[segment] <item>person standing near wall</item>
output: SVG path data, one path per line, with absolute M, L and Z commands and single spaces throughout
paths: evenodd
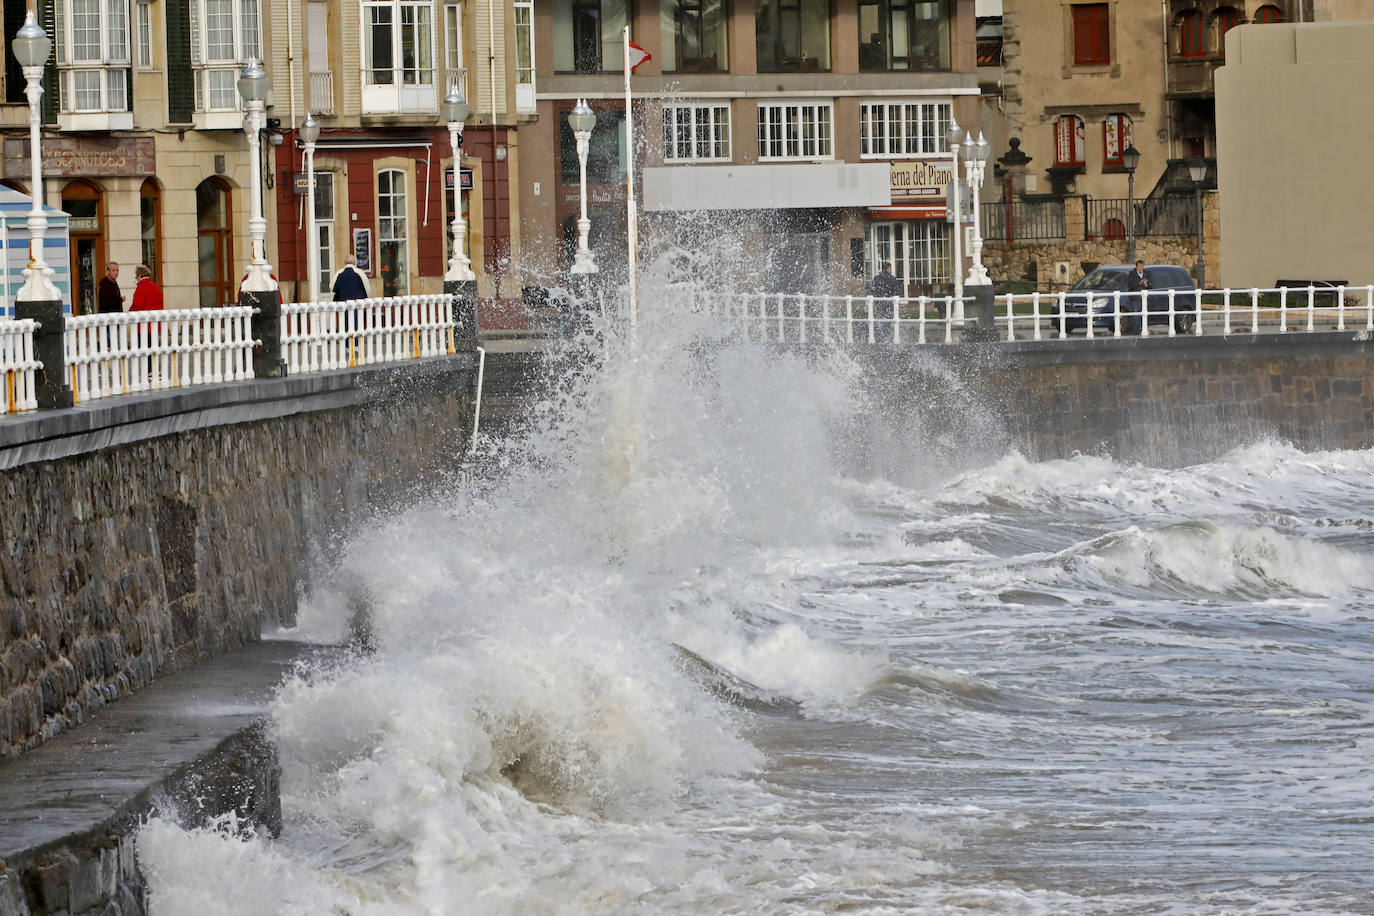
M 356 267 L 356 256 L 350 253 L 346 256 L 344 266 L 337 272 L 331 286 L 333 301 L 337 302 L 367 299 L 371 298 L 370 287 L 366 275 Z M 349 309 L 341 314 L 341 330 L 352 331 L 357 324 L 353 317 L 353 310 Z
M 136 285 L 129 311 L 163 310 L 164 306 L 163 293 L 152 278 L 151 271 L 147 266 L 140 264 L 135 269 Z

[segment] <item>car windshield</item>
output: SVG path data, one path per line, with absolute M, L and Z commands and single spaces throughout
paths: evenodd
M 1075 290 L 1100 290 L 1113 291 L 1123 288 L 1123 281 L 1125 276 L 1122 272 L 1099 268 L 1086 275 L 1071 288 Z

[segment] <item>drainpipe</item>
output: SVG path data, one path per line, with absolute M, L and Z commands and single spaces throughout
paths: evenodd
M 1173 148 L 1172 141 L 1172 128 L 1171 103 L 1167 98 L 1169 74 L 1169 31 L 1168 0 L 1161 0 L 1162 51 L 1164 67 L 1163 71 L 1165 83 L 1163 100 L 1164 110 L 1164 122 L 1166 134 L 1166 161 L 1171 156 Z

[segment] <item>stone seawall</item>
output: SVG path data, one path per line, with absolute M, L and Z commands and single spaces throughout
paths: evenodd
M 1230 337 L 1159 336 L 1124 340 L 1022 341 L 870 354 L 885 391 L 883 404 L 905 404 L 925 413 L 924 422 L 958 444 L 951 447 L 996 458 L 1012 447 L 1034 460 L 1070 457 L 1076 451 L 1169 467 L 1213 459 L 1230 449 L 1266 439 L 1283 440 L 1305 450 L 1362 448 L 1374 445 L 1374 344 L 1361 333 L 1334 333 L 1238 335 Z
M 159 396 L 115 399 L 69 410 L 0 419 L 0 666 L 0 756 L 13 756 L 84 720 L 93 711 L 167 674 L 258 639 L 265 624 L 291 623 L 307 559 L 323 553 L 365 515 L 452 481 L 472 426 L 472 354 L 402 366 L 237 383 Z

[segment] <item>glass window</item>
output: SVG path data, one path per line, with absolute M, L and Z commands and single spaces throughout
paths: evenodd
M 553 4 L 554 69 L 558 72 L 623 72 L 623 29 L 627 21 L 627 0 L 556 0 Z
M 1081 166 L 1085 163 L 1084 122 L 1076 116 L 1069 115 L 1058 118 L 1055 125 L 1055 166 Z
M 517 109 L 521 111 L 533 111 L 537 108 L 534 96 L 535 72 L 533 21 L 533 0 L 515 0 L 514 6 L 516 54 L 516 79 Z
M 365 76 L 368 83 L 380 85 L 432 85 L 434 77 L 433 55 L 432 8 L 428 2 L 387 2 L 371 2 L 364 5 L 367 26 L 364 33 Z
M 623 110 L 596 110 L 597 121 L 590 138 L 587 160 L 587 181 L 589 185 L 623 185 L 626 179 L 627 151 L 625 137 L 625 120 Z M 560 171 L 562 185 L 576 188 L 579 184 L 579 163 L 574 135 L 567 121 L 568 109 L 560 113 Z
M 902 281 L 907 295 L 921 295 L 935 292 L 934 287 L 951 283 L 952 263 L 951 227 L 942 220 L 905 220 L 873 223 L 867 227 L 865 251 L 865 276 L 874 276 L 882 264 L 890 264 L 896 277 Z
M 1221 7 L 1215 12 L 1214 21 L 1216 26 L 1217 46 L 1217 53 L 1224 57 L 1225 51 L 1224 35 L 1239 23 L 1240 15 L 1238 10 L 1233 7 Z
M 1072 5 L 1072 19 L 1074 63 L 1078 65 L 1104 65 L 1110 63 L 1110 39 L 1109 6 L 1106 2 Z
M 902 70 L 950 70 L 950 12 L 946 0 L 927 2 L 920 0 L 860 0 L 858 20 L 860 69 L 879 71 Z
M 830 13 L 828 0 L 761 0 L 755 5 L 757 70 L 761 72 L 804 72 L 830 69 Z
M 664 0 L 660 7 L 662 69 L 666 72 L 725 72 L 728 68 L 727 40 L 728 6 L 725 0 Z
M 444 6 L 445 66 L 451 77 L 463 68 L 462 31 L 461 7 L 455 4 L 449 4 Z
M 160 193 L 156 184 L 151 180 L 145 180 L 140 189 L 140 221 L 141 261 L 151 271 L 154 282 L 161 283 L 160 265 L 161 259 L 160 228 Z
M 730 161 L 730 122 L 728 105 L 671 104 L 663 107 L 664 160 L 669 161 Z
M 1202 13 L 1196 10 L 1190 10 L 1183 13 L 1179 18 L 1179 50 L 1181 55 L 1185 57 L 1195 57 L 1204 56 L 1207 52 L 1207 40 Z
M 151 3 L 141 0 L 137 5 L 137 31 L 138 67 L 145 69 L 151 69 L 153 65 L 151 9 Z
M 830 102 L 782 102 L 758 104 L 759 159 L 764 160 L 833 158 L 832 106 Z
M 407 193 L 406 172 L 396 169 L 388 169 L 378 173 L 378 196 L 377 200 L 379 265 L 378 274 L 382 281 L 382 295 L 386 297 L 406 295 L 409 289 Z
M 335 213 L 334 200 L 334 173 L 326 171 L 316 171 L 314 175 L 315 179 L 315 224 L 317 236 L 315 242 L 318 253 L 317 263 L 319 272 L 317 288 L 322 298 L 332 297 L 332 287 L 334 256 Z
M 260 60 L 261 48 L 258 0 L 193 0 L 191 7 L 191 59 L 195 74 L 195 107 L 202 111 L 232 111 L 241 108 L 241 103 L 236 84 L 242 68 L 249 59 Z
M 948 102 L 915 102 L 899 101 L 866 102 L 860 106 L 860 147 L 862 156 L 873 158 L 895 158 L 949 153 L 946 134 L 952 118 L 952 104 Z
M 71 0 L 54 6 L 54 14 L 60 35 L 56 57 L 59 69 L 59 106 L 64 113 L 98 112 L 121 112 L 129 110 L 128 89 L 130 62 L 128 0 Z
M 1122 152 L 1133 143 L 1131 118 L 1123 114 L 1112 114 L 1103 121 L 1103 142 L 1104 146 L 1103 161 L 1104 168 L 1124 168 Z

